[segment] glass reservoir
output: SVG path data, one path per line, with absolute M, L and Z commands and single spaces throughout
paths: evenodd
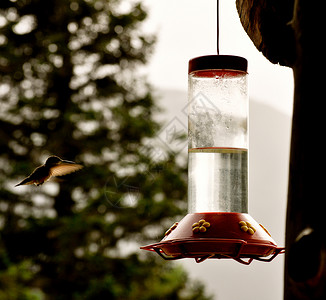
M 189 61 L 188 86 L 188 205 L 189 213 L 210 212 L 229 212 L 248 213 L 248 113 L 247 60 L 241 57 L 229 56 L 206 56 L 195 58 Z

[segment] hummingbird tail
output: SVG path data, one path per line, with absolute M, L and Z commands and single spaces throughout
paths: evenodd
M 33 180 L 32 182 L 29 178 L 27 178 L 25 179 L 19 183 L 14 186 L 16 187 L 22 185 L 28 185 L 33 184 Z

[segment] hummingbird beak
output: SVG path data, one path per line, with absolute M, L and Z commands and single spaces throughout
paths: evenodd
M 61 164 L 77 164 L 75 162 L 66 160 L 62 160 L 58 163 Z

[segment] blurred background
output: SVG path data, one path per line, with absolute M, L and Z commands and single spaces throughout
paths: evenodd
M 283 257 L 278 257 L 271 263 L 254 262 L 248 267 L 232 261 L 211 260 L 198 264 L 191 260 L 166 262 L 156 255 L 139 250 L 139 246 L 159 241 L 170 226 L 187 213 L 187 120 L 182 111 L 187 102 L 187 66 L 189 58 L 216 53 L 216 1 L 184 1 L 60 0 L 7 0 L 0 3 L 0 278 L 0 299 L 228 299 L 282 299 Z M 220 0 L 220 53 L 247 57 L 249 64 L 250 112 L 250 188 L 249 213 L 266 227 L 280 246 L 284 244 L 289 145 L 293 87 L 292 70 L 270 64 L 255 48 L 241 27 L 233 1 Z M 52 154 L 84 165 L 84 170 L 37 187 L 31 186 L 13 187 Z M 178 129 L 172 143 L 167 142 L 167 131 L 170 125 Z

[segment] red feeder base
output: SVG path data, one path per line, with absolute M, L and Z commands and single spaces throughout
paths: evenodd
M 262 225 L 257 223 L 250 215 L 242 213 L 210 212 L 208 213 L 196 213 L 186 215 L 180 222 L 173 224 L 167 232 L 161 242 L 141 247 L 144 250 L 154 251 L 166 260 L 174 260 L 184 258 L 194 258 L 197 262 L 201 262 L 209 258 L 231 258 L 243 264 L 250 264 L 253 259 L 267 262 L 271 261 L 279 254 L 284 252 L 284 248 L 278 248 L 275 242 L 267 231 Z

